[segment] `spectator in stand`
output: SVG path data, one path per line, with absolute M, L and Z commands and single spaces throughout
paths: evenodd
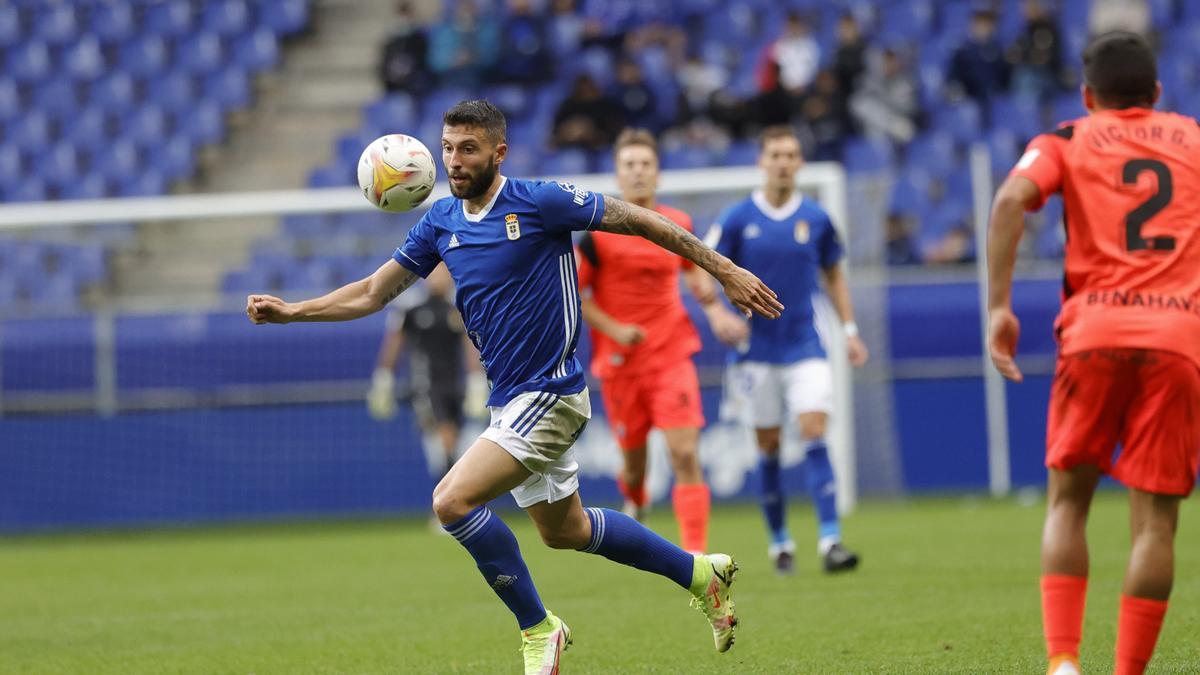
M 508 0 L 508 14 L 504 21 L 501 31 L 505 45 L 503 58 L 499 58 L 494 75 L 501 81 L 527 84 L 546 81 L 552 76 L 552 60 L 549 55 L 549 33 L 546 20 L 534 12 L 532 0 Z
M 612 145 L 618 132 L 626 125 L 621 108 L 612 100 L 602 95 L 599 87 L 589 75 L 584 74 L 576 77 L 570 94 L 560 104 L 555 112 L 552 142 L 555 147 L 573 147 L 588 150 L 598 150 L 607 148 Z
M 426 60 L 428 42 L 424 28 L 416 16 L 412 4 L 409 0 L 402 0 L 396 4 L 397 24 L 384 46 L 379 66 L 379 74 L 385 90 L 390 93 L 403 91 L 413 93 L 426 89 L 430 85 Z
M 920 264 L 921 260 L 912 236 L 912 229 L 909 217 L 899 213 L 893 212 L 888 215 L 886 222 L 886 256 L 888 265 L 907 265 Z
M 820 56 L 818 44 L 811 34 L 810 28 L 797 12 L 789 12 L 784 25 L 782 35 L 767 47 L 760 68 L 759 77 L 760 91 L 767 92 L 779 88 L 793 98 L 797 98 L 804 93 L 816 77 Z
M 824 69 L 818 73 L 812 86 L 808 92 L 801 100 L 799 114 L 800 128 L 798 134 L 802 141 L 805 157 L 816 161 L 835 160 L 840 156 L 842 139 L 848 132 L 844 122 L 848 115 L 843 107 L 844 98 L 839 89 L 836 75 L 832 70 Z
M 954 264 L 970 262 L 975 259 L 974 250 L 974 234 L 968 222 L 960 222 L 949 229 L 941 238 L 927 247 L 923 258 L 926 263 L 935 264 Z
M 893 49 L 885 49 L 881 54 L 873 55 L 867 74 L 861 79 L 850 103 L 853 115 L 865 135 L 886 139 L 898 144 L 909 143 L 915 134 L 917 118 L 919 113 L 917 87 L 903 59 Z
M 837 80 L 839 93 L 842 97 L 842 110 L 849 110 L 849 98 L 855 90 L 859 79 L 866 70 L 866 44 L 857 21 L 851 14 L 845 14 L 838 20 L 837 31 L 837 44 L 833 58 L 832 68 Z M 844 121 L 845 127 L 850 128 L 852 120 L 848 118 Z
M 987 102 L 993 94 L 1008 89 L 1009 68 L 996 33 L 996 15 L 988 10 L 978 10 L 971 15 L 968 40 L 956 50 L 951 60 L 948 80 L 956 84 L 965 95 L 979 102 L 985 112 Z
M 657 101 L 655 93 L 645 82 L 641 68 L 636 61 L 623 56 L 616 64 L 616 81 L 613 88 L 613 97 L 622 110 L 626 125 L 650 130 L 655 133 L 661 132 L 663 125 L 657 114 Z
M 499 34 L 497 22 L 481 21 L 474 3 L 468 0 L 455 3 L 452 16 L 434 29 L 431 36 L 428 59 L 430 68 L 437 76 L 438 84 L 471 87 L 479 86 L 496 64 L 499 47 Z
M 1014 93 L 1033 96 L 1044 102 L 1062 88 L 1061 76 L 1062 70 L 1060 31 L 1054 18 L 1044 7 L 1039 0 L 1028 0 L 1023 7 L 1026 23 L 1024 31 L 1013 46 L 1010 59 L 1014 64 L 1012 78 L 1012 89 Z
M 690 55 L 678 71 L 678 81 L 682 91 L 684 106 L 683 118 L 688 119 L 708 116 L 713 105 L 713 97 L 724 88 L 728 82 L 728 75 L 725 70 L 715 64 L 707 63 L 697 55 Z
M 584 18 L 578 13 L 575 0 L 552 0 L 549 24 L 550 42 L 553 53 L 558 56 L 563 57 L 575 54 L 581 47 L 584 37 L 586 22 Z

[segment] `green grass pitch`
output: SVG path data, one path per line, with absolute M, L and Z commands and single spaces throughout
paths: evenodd
M 469 557 L 451 538 L 431 534 L 422 520 L 350 522 L 205 528 L 131 533 L 0 538 L 0 673 L 282 673 L 517 673 L 519 637 L 511 617 L 479 577 Z M 663 579 L 581 553 L 550 551 L 541 546 L 524 515 L 507 511 L 547 606 L 566 619 L 575 630 L 575 645 L 563 658 L 565 673 L 1036 673 L 1044 669 L 1037 585 L 1041 506 L 979 498 L 946 498 L 866 503 L 846 523 L 847 541 L 865 555 L 861 570 L 838 578 L 821 575 L 809 545 L 815 529 L 811 511 L 797 505 L 790 514 L 795 536 L 804 544 L 795 577 L 777 578 L 766 561 L 762 519 L 751 505 L 716 507 L 710 536 L 715 549 L 734 553 L 742 565 L 735 593 L 742 622 L 735 647 L 724 656 L 714 653 L 708 627 L 682 590 Z M 1125 499 L 1117 492 L 1100 497 L 1090 524 L 1092 572 L 1082 657 L 1087 672 L 1110 672 L 1116 610 L 1128 539 Z M 1185 502 L 1176 565 L 1179 577 L 1151 673 L 1200 672 L 1200 509 Z M 659 505 L 649 523 L 663 533 L 676 534 L 669 508 Z

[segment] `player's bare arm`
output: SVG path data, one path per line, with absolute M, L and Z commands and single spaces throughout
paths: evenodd
M 420 277 L 392 260 L 388 260 L 370 276 L 342 287 L 324 296 L 295 303 L 286 302 L 275 296 L 257 294 L 248 296 L 246 312 L 249 318 L 254 324 L 277 323 L 283 324 L 300 321 L 343 321 L 357 319 L 381 310 L 401 293 L 413 285 Z
M 857 334 L 857 328 L 854 318 L 853 306 L 843 266 L 839 264 L 834 264 L 822 270 L 822 275 L 831 301 L 847 333 L 847 355 L 851 365 L 858 367 L 864 365 L 869 357 L 869 352 L 865 344 Z
M 711 275 L 699 267 L 693 266 L 683 271 L 684 283 L 703 309 L 711 330 L 718 340 L 727 345 L 734 346 L 746 340 L 749 335 L 749 326 L 745 320 L 727 309 L 717 295 Z
M 1039 189 L 1034 182 L 1023 176 L 1009 176 L 999 188 L 992 206 L 987 247 L 989 315 L 989 351 L 993 364 L 1004 377 L 1019 382 L 1024 377 L 1014 361 L 1020 330 L 1019 321 L 1012 310 L 1011 301 L 1012 280 L 1018 246 L 1024 230 L 1024 212 L 1040 198 Z
M 588 324 L 621 345 L 626 347 L 635 345 L 644 341 L 646 334 L 643 328 L 635 324 L 622 323 L 603 310 L 593 298 L 584 295 L 581 299 L 581 312 L 584 319 Z
M 640 236 L 692 262 L 714 276 L 722 285 L 731 303 L 743 312 L 755 312 L 767 318 L 776 318 L 784 308 L 773 291 L 753 274 L 739 267 L 706 245 L 688 231 L 657 212 L 634 205 L 613 197 L 605 196 L 605 211 L 600 230 L 619 234 Z

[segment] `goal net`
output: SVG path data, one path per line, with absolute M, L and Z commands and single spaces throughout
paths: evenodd
M 0 262 L 13 264 L 34 249 L 42 270 L 81 264 L 71 248 L 98 242 L 107 265 L 126 274 L 142 265 L 219 268 L 216 278 L 164 294 L 149 288 L 139 293 L 27 294 L 22 304 L 1 304 L 0 348 L 0 532 L 63 526 L 426 510 L 432 481 L 417 420 L 403 400 L 394 419 L 376 422 L 363 402 L 384 330 L 384 312 L 350 323 L 253 326 L 244 318 L 245 292 L 266 290 L 290 299 L 309 297 L 369 273 L 390 255 L 420 213 L 393 215 L 373 210 L 354 189 L 332 189 L 5 206 L 0 209 Z M 826 300 L 818 300 L 821 330 L 835 370 L 836 402 L 830 433 L 842 510 L 853 508 L 860 487 L 875 493 L 898 492 L 900 483 L 887 360 L 886 297 L 880 280 L 856 272 L 854 252 L 873 232 L 857 232 L 845 175 L 837 164 L 807 164 L 798 177 L 800 188 L 828 210 L 851 250 L 849 275 L 861 334 L 875 355 L 869 367 L 850 373 L 840 326 Z M 752 433 L 737 424 L 723 394 L 726 352 L 708 332 L 701 313 L 694 312 L 706 344 L 697 358 L 708 425 L 702 437 L 701 460 L 717 498 L 755 495 L 757 459 Z M 660 199 L 691 214 L 700 236 L 722 208 L 745 197 L 762 181 L 754 167 L 664 172 Z M 600 410 L 577 446 L 584 494 L 591 501 L 613 501 L 620 456 Z M 202 246 L 185 245 L 231 219 L 270 223 L 263 236 L 209 264 Z M 671 477 L 662 440 L 654 435 L 649 473 L 651 494 L 663 498 Z M 589 190 L 616 193 L 611 175 L 562 177 Z M 184 243 L 164 261 L 144 257 L 160 236 Z M 794 469 L 802 459 L 794 430 L 785 436 L 783 462 Z M 463 435 L 466 445 L 483 426 L 472 419 Z M 788 492 L 801 492 L 803 481 L 785 476 Z M 447 193 L 441 184 L 430 201 Z

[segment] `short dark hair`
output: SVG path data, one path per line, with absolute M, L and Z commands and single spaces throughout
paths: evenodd
M 799 138 L 796 132 L 791 126 L 781 124 L 765 127 L 760 134 L 758 143 L 760 152 L 765 149 L 768 142 L 782 138 L 790 138 L 795 139 L 799 144 Z
M 1153 106 L 1157 82 L 1157 69 L 1155 56 L 1147 40 L 1137 33 L 1125 31 L 1113 31 L 1101 34 L 1092 39 L 1083 52 L 1083 71 L 1085 83 L 1106 107 L 1125 108 L 1139 106 Z
M 645 128 L 627 127 L 620 132 L 614 144 L 613 153 L 615 158 L 623 148 L 631 146 L 644 146 L 649 148 L 657 159 L 659 155 L 657 142 L 652 133 Z
M 443 125 L 448 126 L 463 126 L 479 128 L 484 130 L 490 140 L 495 144 L 503 143 L 506 138 L 506 120 L 503 112 L 487 100 L 478 99 L 462 101 L 447 110 L 443 117 Z

